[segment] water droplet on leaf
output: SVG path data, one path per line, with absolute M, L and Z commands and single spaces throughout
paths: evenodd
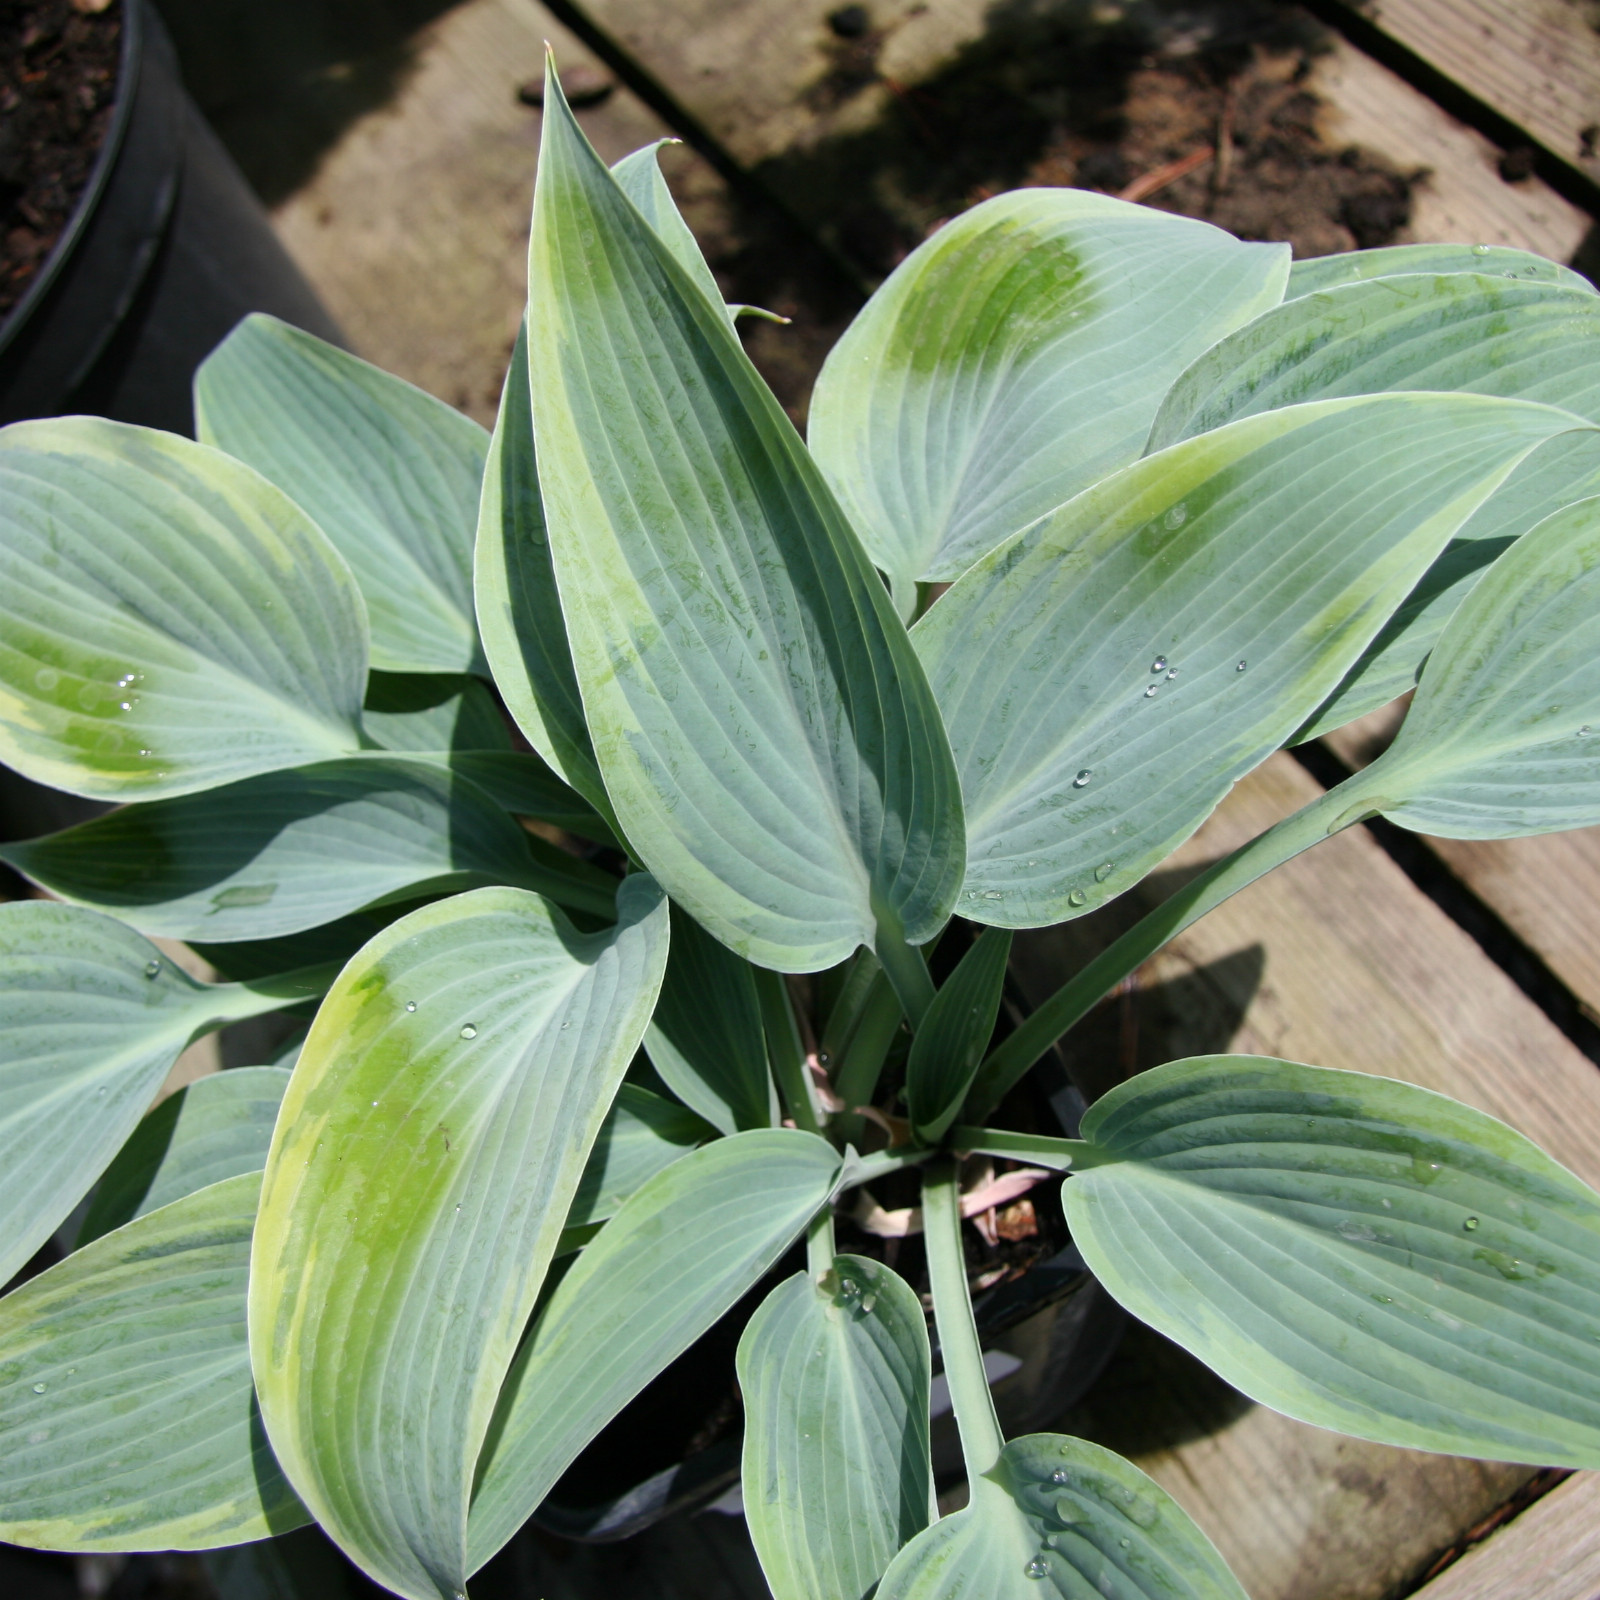
M 1468 1231 L 1476 1231 L 1480 1224 L 1479 1219 L 1475 1216 L 1470 1216 L 1464 1220 L 1463 1228 Z
M 475 1025 L 471 1023 L 466 1023 L 460 1030 L 460 1038 L 467 1040 L 475 1039 L 478 1031 Z
M 414 1001 L 407 1001 L 405 1004 L 405 1010 L 413 1014 L 417 1009 L 417 1003 Z
M 144 974 L 147 979 L 153 979 L 159 976 L 161 969 L 160 959 L 153 959 L 144 966 Z
M 1064 1468 L 1056 1468 L 1051 1476 L 1053 1482 L 1059 1485 L 1064 1485 L 1070 1481 L 1070 1473 Z
M 1094 877 L 1097 882 L 1104 882 L 1113 871 L 1113 864 L 1108 862 L 1102 864 L 1095 869 Z
M 1081 788 L 1087 785 L 1091 779 L 1093 774 L 1091 769 L 1086 768 L 1079 771 L 1073 781 L 1074 788 Z
M 1087 898 L 1086 892 L 1081 889 L 1073 889 L 1068 896 L 1069 902 L 1072 906 L 1079 907 L 1083 906 L 1086 902 Z
M 1023 1568 L 1025 1577 L 1037 1580 L 1049 1576 L 1050 1568 L 1048 1561 L 1041 1557 L 1036 1557 Z
M 1150 671 L 1154 674 L 1158 674 L 1166 670 L 1167 666 L 1167 659 L 1163 656 L 1158 656 L 1152 664 Z
M 1153 698 L 1158 692 L 1158 686 L 1152 684 L 1145 689 L 1144 693 L 1144 697 L 1149 698 Z
M 1242 673 L 1247 669 L 1247 662 L 1244 658 L 1238 661 L 1235 671 Z
M 1490 245 L 1483 243 L 1479 243 L 1472 246 L 1472 254 L 1479 256 L 1483 256 L 1490 253 Z
M 47 1385 L 42 1382 L 37 1382 L 32 1386 L 34 1394 L 42 1394 L 46 1392 Z

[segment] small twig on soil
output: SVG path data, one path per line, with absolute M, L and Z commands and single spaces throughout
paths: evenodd
M 1139 202 L 1156 193 L 1202 166 L 1215 157 L 1215 149 L 1210 145 L 1201 147 L 1187 155 L 1141 176 L 1120 191 L 1117 198 L 1132 202 Z
M 1238 102 L 1238 81 L 1230 79 L 1225 88 L 1222 106 L 1219 114 L 1216 138 L 1216 159 L 1210 182 L 1210 196 L 1213 201 L 1226 192 L 1230 180 L 1233 155 L 1233 134 Z

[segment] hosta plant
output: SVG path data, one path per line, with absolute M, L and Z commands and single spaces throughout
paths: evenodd
M 960 1239 L 962 1160 L 976 1153 L 1060 1170 L 1070 1235 L 1110 1295 L 1250 1395 L 1295 1417 L 1372 1440 L 1488 1458 L 1600 1467 L 1600 1195 L 1489 1116 L 1402 1082 L 1254 1056 L 1188 1058 L 1133 1077 L 1092 1106 L 1075 1140 L 1007 1130 L 996 1108 L 1058 1037 L 1161 944 L 1261 873 L 1366 817 L 1449 837 L 1500 838 L 1600 823 L 1600 299 L 1567 270 L 1510 249 L 1408 247 L 1291 264 L 1288 250 L 1090 193 L 1035 188 L 989 200 L 935 232 L 877 291 L 826 363 L 804 444 L 752 367 L 648 150 L 606 170 L 551 85 L 534 203 L 527 310 L 493 435 L 396 379 L 266 318 L 243 323 L 198 375 L 199 443 L 88 418 L 25 422 L 0 433 L 0 754 L 27 776 L 117 807 L 3 856 L 50 895 L 0 906 L 0 1276 L 11 1276 L 93 1194 L 70 1253 L 0 1299 L 0 1537 L 56 1550 L 211 1549 L 317 1521 L 365 1572 L 404 1597 L 458 1596 L 608 1420 L 804 1240 L 806 1265 L 766 1294 L 739 1344 L 748 1527 L 777 1600 L 1240 1596 L 1218 1554 L 1175 1502 L 1126 1460 L 1056 1433 L 1003 1439 L 983 1375 Z M 1375 763 L 1189 882 L 996 1043 L 1011 932 L 1080 917 L 1144 879 L 1259 762 L 1416 689 L 1397 740 Z M 929 1456 L 930 1338 L 917 1290 L 883 1262 L 835 1254 L 833 1211 L 862 1182 L 918 1170 L 936 1336 L 965 1455 L 969 1504 L 936 1519 Z M 298 1059 L 209 1077 L 144 1114 L 186 1043 L 241 1017 L 316 1005 Z M 224 981 L 194 982 L 152 940 L 197 946 Z

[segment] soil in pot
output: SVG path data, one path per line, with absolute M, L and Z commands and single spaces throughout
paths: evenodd
M 121 47 L 122 15 L 116 0 L 37 0 L 13 0 L 0 10 L 0 319 L 20 301 L 66 226 L 91 175 L 112 116 Z

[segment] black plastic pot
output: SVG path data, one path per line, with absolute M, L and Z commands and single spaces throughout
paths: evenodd
M 274 234 L 263 209 L 183 88 L 171 42 L 148 0 L 123 0 L 122 53 L 113 119 L 77 208 L 25 295 L 0 327 L 0 423 L 80 411 L 192 434 L 191 378 L 200 362 L 249 311 L 267 311 L 325 338 L 340 339 L 336 327 Z
M 1040 1430 L 1074 1404 L 1097 1380 L 1114 1353 L 1126 1325 L 1126 1314 L 1093 1278 L 1076 1248 L 1070 1244 L 1017 1279 L 975 1298 L 974 1313 L 991 1373 L 991 1389 L 1002 1428 L 1009 1437 Z M 739 1480 L 741 1440 L 724 1438 L 610 1496 L 583 1493 L 584 1457 L 618 1450 L 618 1435 L 655 1424 L 700 1402 L 703 1414 L 706 1374 L 724 1365 L 731 1376 L 734 1347 L 746 1321 L 771 1287 L 804 1265 L 797 1251 L 745 1297 L 696 1347 L 670 1366 L 588 1449 L 530 1519 L 540 1530 L 581 1543 L 605 1543 L 627 1539 L 669 1516 L 707 1507 L 730 1495 Z M 1068 1137 L 1075 1137 L 1084 1103 L 1053 1058 L 1046 1058 L 1031 1075 Z M 934 1419 L 931 1441 L 935 1482 L 952 1481 L 962 1471 L 959 1438 L 947 1409 Z M 632 1453 L 647 1453 L 647 1443 L 635 1433 Z

